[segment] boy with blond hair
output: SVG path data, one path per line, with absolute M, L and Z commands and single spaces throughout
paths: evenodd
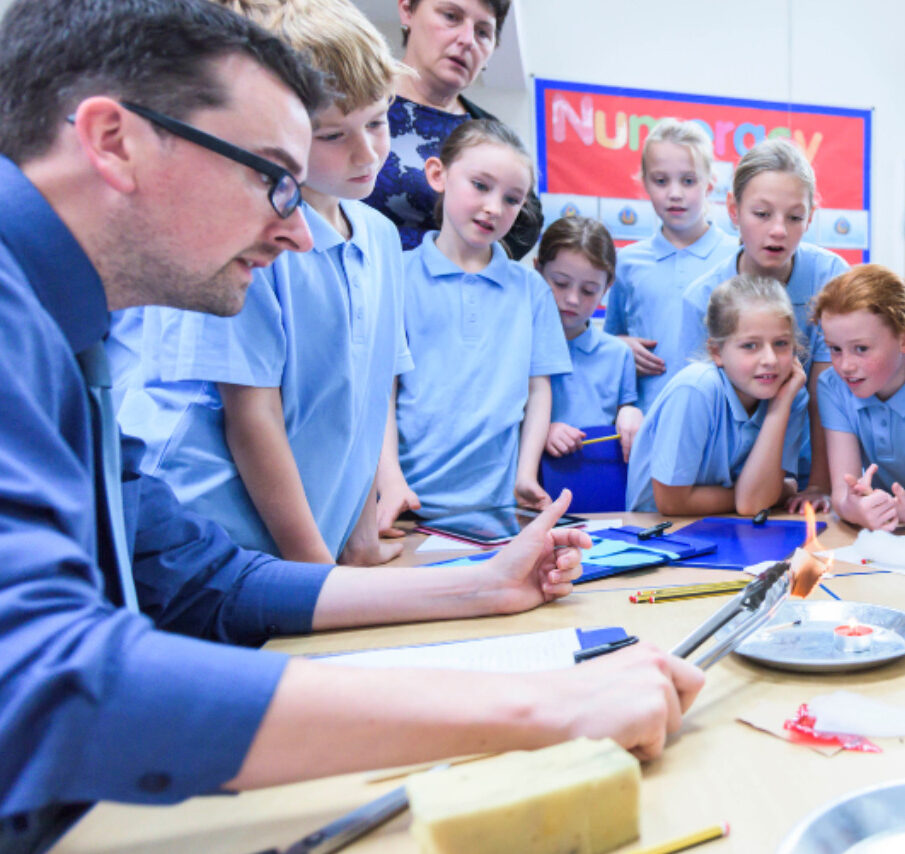
M 386 218 L 358 200 L 369 195 L 390 147 L 386 115 L 399 67 L 382 37 L 356 7 L 346 0 L 223 0 L 223 4 L 275 32 L 326 74 L 337 98 L 316 115 L 302 210 L 313 238 L 310 251 L 284 253 L 274 264 L 256 272 L 242 314 L 228 318 L 162 308 L 145 308 L 140 326 L 127 316 L 114 325 L 114 343 L 141 354 L 140 370 L 122 378 L 120 421 L 125 432 L 139 435 L 148 445 L 142 469 L 167 480 L 184 504 L 223 525 L 241 545 L 278 554 L 287 559 L 355 564 L 381 564 L 398 554 L 401 546 L 380 542 L 376 524 L 375 478 L 394 377 L 412 367 L 402 324 L 402 256 L 397 230 Z M 142 344 L 135 345 L 136 325 Z

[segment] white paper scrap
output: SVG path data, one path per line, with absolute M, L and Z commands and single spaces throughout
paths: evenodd
M 601 520 L 589 520 L 588 526 L 585 530 L 591 535 L 609 529 L 622 527 L 622 518 L 615 518 L 617 519 Z
M 847 546 L 818 553 L 818 556 L 823 557 L 833 554 L 835 560 L 857 565 L 864 565 L 868 569 L 905 573 L 905 537 L 900 537 L 885 531 L 870 531 L 863 528 L 857 536 L 855 542 Z
M 842 690 L 831 693 L 816 696 L 807 702 L 810 711 L 815 718 L 815 730 L 827 733 L 838 733 L 860 735 L 868 737 L 894 737 L 905 736 L 905 706 L 869 698 L 857 693 Z
M 467 551 L 472 551 L 481 550 L 479 546 L 437 534 L 431 534 L 415 549 L 416 553 L 435 552 L 456 551 L 460 550 Z
M 318 661 L 332 664 L 374 668 L 389 667 L 439 668 L 493 672 L 526 672 L 568 668 L 574 665 L 573 653 L 580 647 L 575 628 L 557 630 L 457 642 L 373 650 L 320 657 Z

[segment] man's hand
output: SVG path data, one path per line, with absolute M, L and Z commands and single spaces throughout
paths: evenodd
M 572 582 L 581 575 L 581 549 L 590 548 L 592 544 L 587 532 L 574 528 L 553 528 L 554 523 L 566 511 L 571 500 L 571 493 L 565 489 L 557 500 L 551 504 L 511 542 L 489 561 L 476 565 L 482 568 L 480 585 L 498 598 L 496 610 L 501 613 L 515 613 L 527 610 L 569 594 L 572 589 Z
M 582 663 L 571 669 L 554 671 L 545 675 L 551 695 L 556 698 L 562 714 L 570 716 L 570 738 L 584 735 L 594 738 L 610 737 L 642 760 L 656 758 L 662 751 L 668 734 L 679 730 L 683 713 L 690 707 L 704 683 L 704 673 L 697 668 L 646 643 L 641 643 L 621 651 Z

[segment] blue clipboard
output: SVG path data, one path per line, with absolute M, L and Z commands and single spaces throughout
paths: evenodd
M 644 528 L 633 526 L 625 526 L 620 528 L 610 528 L 591 534 L 596 546 L 584 553 L 588 556 L 582 561 L 582 574 L 574 583 L 579 584 L 623 573 L 686 561 L 696 556 L 714 552 L 718 546 L 713 541 L 699 536 L 686 534 L 685 528 L 673 534 L 661 534 L 641 540 L 638 535 Z M 595 556 L 596 547 L 600 544 L 620 541 L 633 548 L 615 554 Z
M 735 517 L 705 517 L 681 529 L 679 533 L 708 539 L 715 543 L 716 549 L 712 555 L 689 558 L 687 565 L 721 569 L 741 570 L 747 566 L 768 560 L 782 560 L 790 556 L 795 548 L 802 545 L 806 537 L 805 522 L 796 520 L 767 520 L 763 525 L 754 525 L 751 519 Z M 818 533 L 826 527 L 826 522 L 817 522 Z

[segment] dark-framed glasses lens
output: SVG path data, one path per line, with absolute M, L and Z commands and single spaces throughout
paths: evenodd
M 286 173 L 274 184 L 270 192 L 270 201 L 279 216 L 287 219 L 297 208 L 301 199 L 299 187 L 290 174 Z

